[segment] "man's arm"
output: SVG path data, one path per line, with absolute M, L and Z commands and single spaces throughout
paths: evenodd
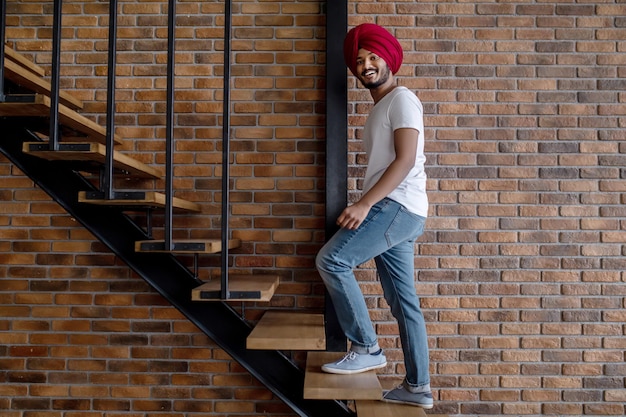
M 360 200 L 352 205 L 346 208 L 337 219 L 337 223 L 340 227 L 353 230 L 357 228 L 364 220 L 372 206 L 384 198 L 394 190 L 406 177 L 415 164 L 417 146 L 418 144 L 418 131 L 411 128 L 402 128 L 394 131 L 394 146 L 396 157 L 383 174 L 376 184 L 362 196 Z

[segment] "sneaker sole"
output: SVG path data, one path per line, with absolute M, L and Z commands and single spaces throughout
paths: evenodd
M 323 372 L 334 374 L 349 375 L 354 374 L 361 373 L 385 367 L 387 364 L 387 362 L 380 364 L 371 366 L 366 368 L 362 368 L 354 370 L 350 370 L 331 368 L 324 366 L 320 367 Z
M 413 402 L 403 401 L 399 400 L 395 400 L 383 398 L 381 401 L 390 403 L 408 405 L 418 407 L 425 409 L 432 409 L 434 405 L 432 404 L 421 404 Z

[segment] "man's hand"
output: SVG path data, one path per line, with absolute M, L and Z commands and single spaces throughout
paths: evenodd
M 354 204 L 346 208 L 337 219 L 337 225 L 343 228 L 351 230 L 357 229 L 364 220 L 372 206 L 383 199 L 397 187 L 406 177 L 415 164 L 417 145 L 418 147 L 418 131 L 411 128 L 401 128 L 394 131 L 394 146 L 396 157 L 387 168 L 375 185 Z
M 353 230 L 357 229 L 364 220 L 369 212 L 371 207 L 359 201 L 356 203 L 344 209 L 340 216 L 339 216 L 337 220 L 337 224 L 342 228 Z

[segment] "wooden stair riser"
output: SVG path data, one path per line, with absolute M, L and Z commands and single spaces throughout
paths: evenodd
M 5 45 L 4 50 L 5 55 L 5 59 L 11 60 L 16 64 L 22 67 L 26 70 L 29 71 L 35 75 L 40 77 L 44 77 L 46 73 L 44 69 L 13 49 L 7 45 Z
M 46 160 L 84 162 L 91 162 L 101 169 L 102 169 L 106 161 L 106 147 L 99 143 L 59 143 L 59 150 L 51 150 L 47 142 L 25 142 L 23 146 L 23 151 L 29 154 Z M 117 151 L 114 151 L 113 160 L 113 165 L 119 175 L 133 176 L 133 177 L 149 179 L 157 179 L 162 178 L 163 174 L 161 169 L 151 167 Z
M 269 302 L 277 288 L 280 281 L 279 277 L 274 275 L 229 275 L 228 284 L 228 291 L 235 293 L 247 293 L 258 292 L 258 297 L 252 298 L 241 298 L 233 297 L 226 300 L 215 295 L 221 291 L 221 282 L 219 278 L 199 286 L 192 291 L 192 300 L 197 301 L 213 302 L 220 301 L 236 301 L 241 302 L 248 301 Z
M 247 339 L 247 349 L 270 350 L 297 350 L 310 351 L 325 350 L 326 344 L 324 322 L 324 315 L 307 313 L 267 311 L 257 324 Z
M 127 191 L 123 192 L 119 191 L 116 193 L 124 198 L 119 197 L 115 199 L 106 199 L 102 197 L 100 192 L 89 192 L 83 191 L 79 193 L 78 202 L 99 205 L 104 205 L 117 206 L 129 210 L 135 210 L 149 208 L 165 208 L 166 204 L 166 195 L 162 193 L 147 191 Z M 181 211 L 192 212 L 201 213 L 201 208 L 199 204 L 191 202 L 179 198 L 173 197 L 173 209 Z
M 304 399 L 335 400 L 380 400 L 382 397 L 382 388 L 375 371 L 370 371 L 357 374 L 347 375 L 341 375 L 325 373 L 321 370 L 321 366 L 327 363 L 333 362 L 341 358 L 345 354 L 338 352 L 309 352 L 307 355 L 306 370 L 304 386 Z
M 105 144 L 107 135 L 106 128 L 91 120 L 62 104 L 59 104 L 59 123 L 66 128 L 74 130 L 83 135 L 66 135 L 64 140 L 81 141 L 93 141 L 99 143 Z M 0 116 L 9 117 L 50 117 L 50 110 L 51 102 L 49 97 L 40 94 L 36 94 L 27 102 L 4 102 L 0 103 Z M 115 144 L 121 144 L 120 138 L 116 136 L 114 139 Z
M 17 58 L 17 53 L 11 53 L 5 56 L 10 59 L 5 59 L 4 65 L 5 73 L 5 77 L 12 82 L 31 91 L 45 96 L 50 97 L 52 88 L 50 82 L 45 79 L 38 73 L 39 71 L 33 68 L 28 68 L 26 62 L 26 58 L 20 59 Z M 83 108 L 82 101 L 65 92 L 59 91 L 59 103 L 73 110 L 79 110 Z

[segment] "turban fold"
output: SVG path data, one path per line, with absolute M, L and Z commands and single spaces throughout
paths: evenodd
M 348 32 L 344 41 L 344 55 L 345 63 L 354 75 L 356 75 L 356 62 L 358 55 L 358 51 L 362 48 L 374 53 L 384 60 L 394 75 L 397 72 L 402 64 L 403 56 L 403 50 L 397 39 L 389 32 L 381 26 L 370 23 L 364 23 L 353 28 Z

